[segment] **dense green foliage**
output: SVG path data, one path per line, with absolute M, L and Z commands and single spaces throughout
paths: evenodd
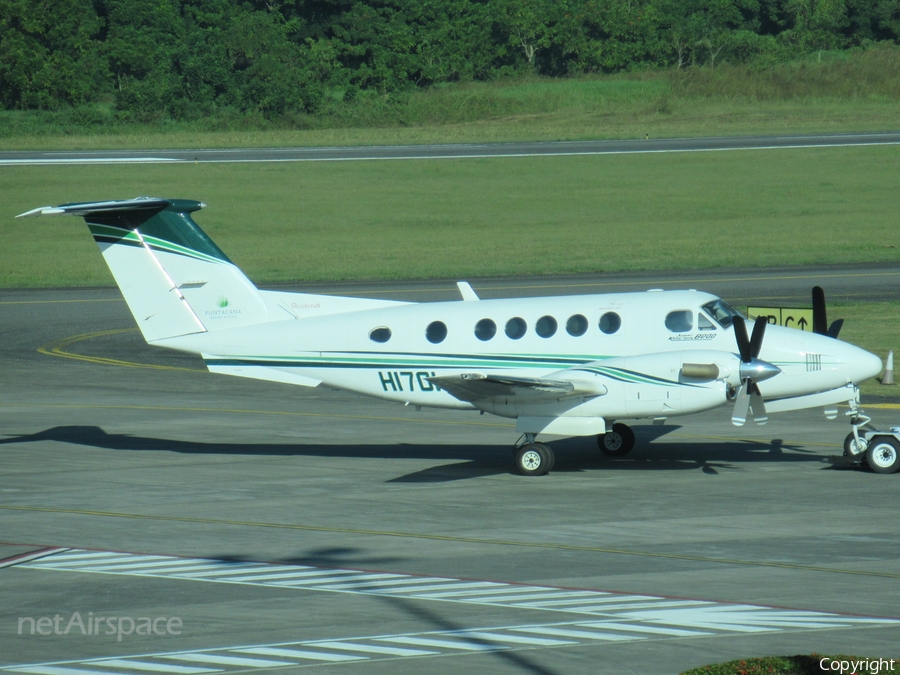
M 668 67 L 680 70 L 692 66 L 712 69 L 724 63 L 771 64 L 811 52 L 839 50 L 884 41 L 897 42 L 900 35 L 900 0 L 537 0 L 161 0 L 0 0 L 0 105 L 7 110 L 75 110 L 83 125 L 114 120 L 148 122 L 234 116 L 283 121 L 301 127 L 308 116 L 349 103 L 382 102 L 419 88 L 524 74 L 556 76 Z

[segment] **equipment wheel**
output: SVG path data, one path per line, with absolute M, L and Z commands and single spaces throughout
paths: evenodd
M 531 476 L 538 476 L 546 474 L 552 467 L 554 463 L 554 455 L 551 449 L 547 446 L 541 443 L 529 443 L 516 450 L 515 455 L 516 465 L 518 470 L 522 475 Z
M 900 444 L 897 440 L 887 437 L 876 437 L 870 444 L 866 452 L 866 458 L 869 465 L 872 470 L 878 473 L 887 474 L 893 473 L 900 469 Z
M 857 457 L 862 454 L 865 453 L 868 447 L 868 442 L 864 436 L 860 435 L 858 441 L 852 432 L 846 437 L 844 444 L 844 457 Z
M 598 435 L 598 445 L 601 452 L 607 456 L 618 457 L 627 455 L 633 448 L 635 444 L 635 435 L 631 428 L 625 424 L 615 423 L 611 431 Z

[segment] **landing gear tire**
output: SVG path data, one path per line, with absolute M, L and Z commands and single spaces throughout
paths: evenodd
M 552 449 L 541 443 L 529 443 L 516 450 L 515 455 L 516 465 L 518 470 L 522 475 L 531 476 L 538 476 L 543 475 L 549 472 L 555 462 L 555 458 Z
M 635 437 L 634 433 L 628 425 L 617 423 L 613 425 L 611 431 L 598 435 L 597 439 L 599 448 L 602 453 L 608 456 L 615 457 L 619 457 L 627 455 L 633 448 L 635 444 Z
M 844 457 L 858 457 L 866 452 L 868 448 L 868 442 L 861 434 L 858 440 L 856 438 L 852 432 L 846 437 L 844 444 Z
M 893 473 L 900 469 L 900 444 L 894 438 L 878 437 L 871 442 L 866 452 L 866 456 L 867 462 L 872 470 L 878 473 L 887 474 Z

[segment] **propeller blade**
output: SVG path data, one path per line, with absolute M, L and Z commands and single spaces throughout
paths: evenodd
M 735 399 L 735 405 L 732 417 L 732 421 L 735 426 L 743 426 L 746 420 L 751 398 L 748 392 L 748 381 L 744 381 L 741 385 L 736 394 Z
M 755 421 L 759 425 L 763 425 L 767 423 L 768 419 L 764 401 L 757 385 L 751 382 L 749 387 L 750 391 L 750 399 L 749 403 L 751 411 Z
M 754 358 L 758 357 L 761 349 L 763 339 L 768 321 L 766 317 L 761 316 L 756 318 L 749 344 L 751 357 Z
M 827 335 L 832 338 L 837 339 L 844 322 L 844 319 L 838 319 L 833 322 L 827 331 Z
M 752 360 L 751 346 L 744 319 L 740 316 L 733 316 L 733 327 L 741 361 L 748 364 Z
M 824 291 L 821 287 L 815 286 L 812 290 L 813 314 L 812 328 L 814 333 L 822 335 L 826 335 L 828 331 L 828 327 Z

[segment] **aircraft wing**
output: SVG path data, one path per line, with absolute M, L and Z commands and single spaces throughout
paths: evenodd
M 524 377 L 500 374 L 464 373 L 459 375 L 430 377 L 428 380 L 458 399 L 466 402 L 483 401 L 498 398 L 507 399 L 514 396 L 519 399 L 534 403 L 543 401 L 550 402 L 577 396 L 596 396 L 606 394 L 606 388 L 598 384 L 592 384 L 587 388 L 584 383 L 562 378 L 549 379 Z

